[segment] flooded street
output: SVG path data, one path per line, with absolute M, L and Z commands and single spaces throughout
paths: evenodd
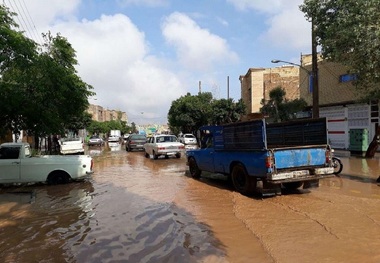
M 199 180 L 192 179 L 188 174 L 185 157 L 156 160 L 145 158 L 143 152 L 126 152 L 122 145 L 89 148 L 86 152 L 94 157 L 94 174 L 88 181 L 55 186 L 39 185 L 0 188 L 0 262 L 240 262 L 276 262 L 280 263 L 309 262 L 380 262 L 380 188 L 375 182 L 380 173 L 380 158 L 367 159 L 341 156 L 344 167 L 339 177 L 321 180 L 319 188 L 286 192 L 279 196 L 262 198 L 258 196 L 250 197 L 243 196 L 233 190 L 226 180 L 215 175 L 207 175 Z

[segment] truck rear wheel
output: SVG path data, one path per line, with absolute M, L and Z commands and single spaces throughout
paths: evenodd
M 55 171 L 48 176 L 47 181 L 49 185 L 51 185 L 64 184 L 69 182 L 70 178 L 68 174 L 62 171 Z
M 255 192 L 256 188 L 257 182 L 256 178 L 253 177 L 248 175 L 246 171 L 244 166 L 240 164 L 238 164 L 233 167 L 231 177 L 234 188 L 240 193 L 247 196 L 251 195 Z
M 198 166 L 194 158 L 190 158 L 189 161 L 189 168 L 190 174 L 193 178 L 197 179 L 200 178 L 201 174 L 201 171 Z

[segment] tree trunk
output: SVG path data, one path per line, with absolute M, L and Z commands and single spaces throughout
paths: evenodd
M 368 158 L 372 158 L 374 157 L 377 150 L 379 146 L 380 140 L 380 126 L 378 126 L 376 130 L 376 133 L 367 150 L 366 153 L 365 157 Z

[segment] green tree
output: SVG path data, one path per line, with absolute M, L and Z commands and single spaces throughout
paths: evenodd
M 356 83 L 361 95 L 363 99 L 380 99 L 380 90 L 378 84 L 380 80 L 380 4 L 379 0 L 365 0 L 361 1 L 353 0 L 304 0 L 304 4 L 300 6 L 300 10 L 305 13 L 306 18 L 314 24 L 317 43 L 321 46 L 321 52 L 324 58 L 340 63 L 347 66 L 349 72 L 358 76 Z
M 289 120 L 294 118 L 296 113 L 305 109 L 307 105 L 306 101 L 302 99 L 288 100 L 285 98 L 286 92 L 282 87 L 277 87 L 269 92 L 269 100 L 265 101 L 263 100 L 261 104 L 263 105 L 259 111 L 268 117 L 268 121 L 273 122 L 280 122 Z
M 36 145 L 38 145 L 38 137 L 50 134 L 63 134 L 64 130 L 78 124 L 78 120 L 83 119 L 84 113 L 88 107 L 88 97 L 95 94 L 91 91 L 92 87 L 80 79 L 75 69 L 77 62 L 74 50 L 66 38 L 59 35 L 53 37 L 50 33 L 44 35 L 45 43 L 41 48 L 31 40 L 23 36 L 22 32 L 16 31 L 17 27 L 12 18 L 14 14 L 0 4 L 0 29 L 1 33 L 0 42 L 0 95 L 2 99 L 0 106 L 0 124 L 2 130 L 10 130 L 17 135 L 21 130 L 25 130 L 36 137 Z
M 25 123 L 24 110 L 23 106 L 29 101 L 26 94 L 28 83 L 28 77 L 30 70 L 37 56 L 37 44 L 33 41 L 25 37 L 21 31 L 17 31 L 18 25 L 14 22 L 13 18 L 16 14 L 9 11 L 9 9 L 3 5 L 0 5 L 0 96 L 1 100 L 0 107 L 0 135 L 4 135 L 8 130 L 18 135 Z
M 211 118 L 212 110 L 211 104 L 213 99 L 211 93 L 205 92 L 194 96 L 189 93 L 172 102 L 171 106 L 168 113 L 168 120 L 169 126 L 172 132 L 176 134 L 182 131 L 184 133 L 191 133 L 196 130 L 201 126 L 209 123 Z
M 240 100 L 236 103 L 231 99 L 223 99 L 217 100 L 213 99 L 212 94 L 208 92 L 200 93 L 196 95 L 187 94 L 172 102 L 172 104 L 168 114 L 168 120 L 171 131 L 177 134 L 178 132 L 189 133 L 195 133 L 202 125 L 217 125 L 234 122 L 239 120 L 241 115 L 245 113 L 245 106 L 242 100 Z
M 324 58 L 343 64 L 348 68 L 348 72 L 357 76 L 356 84 L 358 92 L 358 98 L 364 101 L 376 100 L 380 100 L 380 90 L 379 86 L 380 80 L 380 0 L 364 0 L 360 1 L 354 0 L 304 0 L 304 4 L 300 6 L 300 10 L 305 13 L 306 18 L 313 23 L 317 42 L 321 47 L 321 52 Z M 374 157 L 379 145 L 380 131 L 379 127 L 367 151 L 366 157 Z
M 239 120 L 242 114 L 243 116 L 246 112 L 246 107 L 242 99 L 241 99 L 236 103 L 231 99 L 221 99 L 219 100 L 214 100 L 212 104 L 212 108 L 211 123 L 217 125 L 218 125 L 235 122 Z

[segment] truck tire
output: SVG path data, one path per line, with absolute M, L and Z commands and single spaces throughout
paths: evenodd
M 145 157 L 148 158 L 150 157 L 148 153 L 146 151 L 145 153 Z
M 158 155 L 154 152 L 156 151 L 153 151 L 153 159 L 156 159 L 154 160 L 158 159 Z
M 181 153 L 176 153 L 175 157 L 176 155 L 176 158 L 181 158 Z
M 199 168 L 194 158 L 190 158 L 189 161 L 189 168 L 190 174 L 192 177 L 193 178 L 197 179 L 201 177 L 201 174 L 202 172 Z
M 50 174 L 49 175 L 47 179 L 47 183 L 50 185 L 64 184 L 69 182 L 70 177 L 69 176 L 66 172 L 62 171 L 55 171 Z
M 233 167 L 231 175 L 232 182 L 236 191 L 237 191 L 242 194 L 247 196 L 251 195 L 255 192 L 256 188 L 257 182 L 256 178 L 253 177 L 248 175 L 245 168 L 242 164 L 238 164 Z

